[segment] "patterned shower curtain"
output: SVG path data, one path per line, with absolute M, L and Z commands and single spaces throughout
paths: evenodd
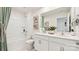
M 0 50 L 3 51 L 7 51 L 8 50 L 7 47 L 6 34 L 6 30 L 9 20 L 11 12 L 11 8 L 9 7 L 1 7 L 0 10 Z

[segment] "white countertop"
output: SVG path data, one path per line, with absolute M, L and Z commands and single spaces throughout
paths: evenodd
M 64 38 L 70 40 L 79 40 L 79 36 L 73 36 L 68 34 L 67 36 L 67 34 L 65 35 L 54 34 L 42 33 L 35 33 L 38 35 L 42 35 L 52 37 Z

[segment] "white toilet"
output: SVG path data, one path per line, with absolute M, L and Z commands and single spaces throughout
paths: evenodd
M 26 48 L 28 51 L 32 51 L 34 48 L 34 40 L 30 39 L 26 41 Z

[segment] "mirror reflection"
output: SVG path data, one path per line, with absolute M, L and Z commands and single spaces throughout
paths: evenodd
M 59 8 L 55 10 L 53 10 L 49 12 L 42 14 L 42 15 L 44 18 L 44 27 L 46 31 L 53 30 L 57 31 L 58 32 L 70 32 L 71 30 L 71 26 L 69 26 L 71 22 L 71 16 L 70 11 L 71 13 L 71 8 L 69 7 L 64 8 L 66 7 L 61 7 L 63 8 Z M 50 30 L 50 28 L 51 28 L 51 29 Z

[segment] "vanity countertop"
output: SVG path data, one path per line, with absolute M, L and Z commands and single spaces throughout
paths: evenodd
M 65 35 L 54 34 L 42 33 L 36 33 L 36 35 L 40 35 L 52 37 L 62 38 L 70 40 L 79 40 L 79 36 L 73 36 L 68 34 L 67 36 L 67 34 Z

